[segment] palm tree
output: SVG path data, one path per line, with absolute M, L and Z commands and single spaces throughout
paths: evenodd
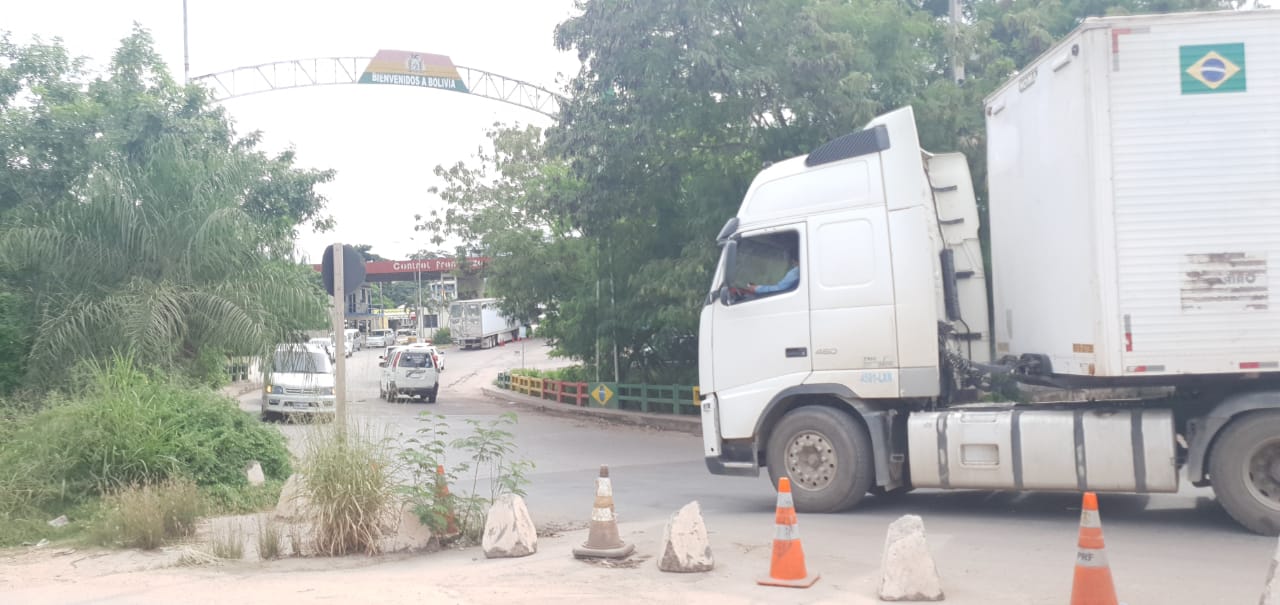
M 265 225 L 256 224 L 242 208 L 255 176 L 252 157 L 232 147 L 190 147 L 178 137 L 162 137 L 153 152 L 142 157 L 109 159 L 90 175 L 71 202 L 16 210 L 0 231 L 0 267 L 31 293 L 38 322 L 27 368 L 46 377 L 51 369 L 64 368 L 81 359 L 127 354 L 147 365 L 175 368 L 213 351 L 219 354 L 254 355 L 264 353 L 294 332 L 324 325 L 325 298 L 312 280 L 309 269 L 292 263 L 286 254 L 291 244 Z

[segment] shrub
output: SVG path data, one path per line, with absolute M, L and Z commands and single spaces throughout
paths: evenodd
M 376 555 L 390 511 L 395 491 L 392 445 L 391 439 L 376 435 L 367 427 L 353 425 L 343 432 L 335 425 L 312 425 L 306 434 L 302 459 L 303 490 L 314 512 L 311 541 L 320 555 L 343 555 L 358 552 Z
M 535 466 L 531 460 L 516 457 L 517 451 L 513 435 L 507 428 L 517 423 L 517 415 L 509 412 L 485 423 L 475 419 L 465 419 L 472 432 L 464 437 L 448 440 L 448 426 L 443 416 L 424 413 L 419 418 L 427 424 L 417 431 L 418 436 L 409 440 L 410 447 L 399 453 L 400 458 L 410 469 L 413 482 L 400 490 L 408 499 L 421 520 L 437 535 L 446 535 L 451 520 L 464 539 L 479 543 L 488 508 L 503 494 L 525 495 L 524 489 L 529 483 L 528 474 Z M 440 482 L 445 481 L 452 483 L 460 479 L 471 481 L 468 491 L 452 491 L 447 495 L 442 493 Z M 466 455 L 468 459 L 451 467 L 446 464 L 446 452 L 452 449 Z M 488 479 L 488 494 L 483 494 L 479 488 L 482 475 Z M 437 473 L 441 466 L 445 467 L 445 477 L 440 477 Z
M 231 401 L 206 388 L 191 387 L 165 378 L 150 378 L 122 364 L 94 373 L 91 385 L 71 396 L 52 396 L 44 410 L 12 420 L 5 447 L 0 450 L 0 514 L 28 507 L 50 507 L 74 503 L 128 486 L 157 484 L 181 476 L 200 486 L 248 486 L 243 470 L 250 460 L 259 460 L 267 478 L 283 479 L 290 473 L 288 453 L 283 435 L 244 413 Z
M 432 338 L 432 343 L 438 345 L 451 344 L 452 342 L 450 328 L 444 327 L 437 329 Z
M 171 540 L 192 535 L 202 510 L 202 501 L 200 493 L 194 483 L 185 479 L 173 479 L 160 484 L 125 488 L 107 497 L 105 503 L 105 512 L 95 533 L 96 541 L 104 545 L 121 545 L 133 548 L 154 549 Z
M 516 375 L 570 382 L 588 382 L 592 380 L 586 367 L 579 365 L 547 370 L 524 368 L 511 370 L 511 374 Z

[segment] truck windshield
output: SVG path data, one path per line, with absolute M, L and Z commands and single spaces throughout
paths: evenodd
M 273 363 L 274 372 L 285 373 L 328 373 L 330 369 L 329 361 L 326 355 L 318 352 L 304 351 L 277 351 L 274 356 Z

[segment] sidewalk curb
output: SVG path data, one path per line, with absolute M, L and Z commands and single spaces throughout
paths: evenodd
M 701 436 L 701 419 L 697 417 L 652 414 L 579 406 L 559 403 L 495 387 L 481 387 L 482 394 L 490 398 L 514 403 L 522 407 L 534 409 L 553 415 L 565 417 L 577 417 L 588 416 L 619 423 L 686 433 Z
M 236 399 L 246 394 L 261 388 L 261 383 L 254 381 L 244 381 L 239 383 L 234 383 L 221 389 L 221 393 L 226 396 L 231 398 Z

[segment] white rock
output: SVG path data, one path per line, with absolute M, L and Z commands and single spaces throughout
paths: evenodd
M 259 461 L 251 461 L 246 469 L 246 476 L 248 481 L 251 486 L 262 486 L 265 482 L 265 477 Z
M 882 561 L 882 575 L 879 591 L 879 599 L 886 601 L 940 601 L 944 598 L 938 573 L 927 545 L 925 531 L 921 517 L 914 515 L 905 515 L 891 524 L 888 530 Z
M 535 527 L 523 499 L 516 495 L 507 494 L 500 497 L 488 511 L 482 541 L 482 548 L 487 558 L 522 557 L 537 553 L 537 536 Z
M 1278 543 L 1276 552 L 1273 556 L 1263 593 L 1258 605 L 1280 605 L 1280 572 L 1277 571 L 1280 566 L 1280 543 Z
M 423 524 L 411 505 L 404 503 L 398 507 L 399 511 L 396 521 L 395 531 L 387 534 L 382 541 L 381 545 L 384 552 L 416 551 L 425 549 L 430 546 L 433 535 L 429 527 Z
M 55 528 L 59 528 L 65 526 L 69 524 L 69 519 L 64 515 L 58 517 L 47 522 L 48 525 Z
M 288 478 L 282 488 L 275 512 L 275 516 L 286 519 L 299 519 L 305 517 L 304 512 L 309 509 L 309 502 L 304 492 L 303 478 L 301 474 L 295 473 Z
M 693 501 L 683 507 L 670 518 L 665 528 L 662 543 L 662 553 L 658 561 L 659 570 L 669 572 L 705 572 L 713 569 L 714 561 L 706 528 L 701 514 L 699 502 Z

